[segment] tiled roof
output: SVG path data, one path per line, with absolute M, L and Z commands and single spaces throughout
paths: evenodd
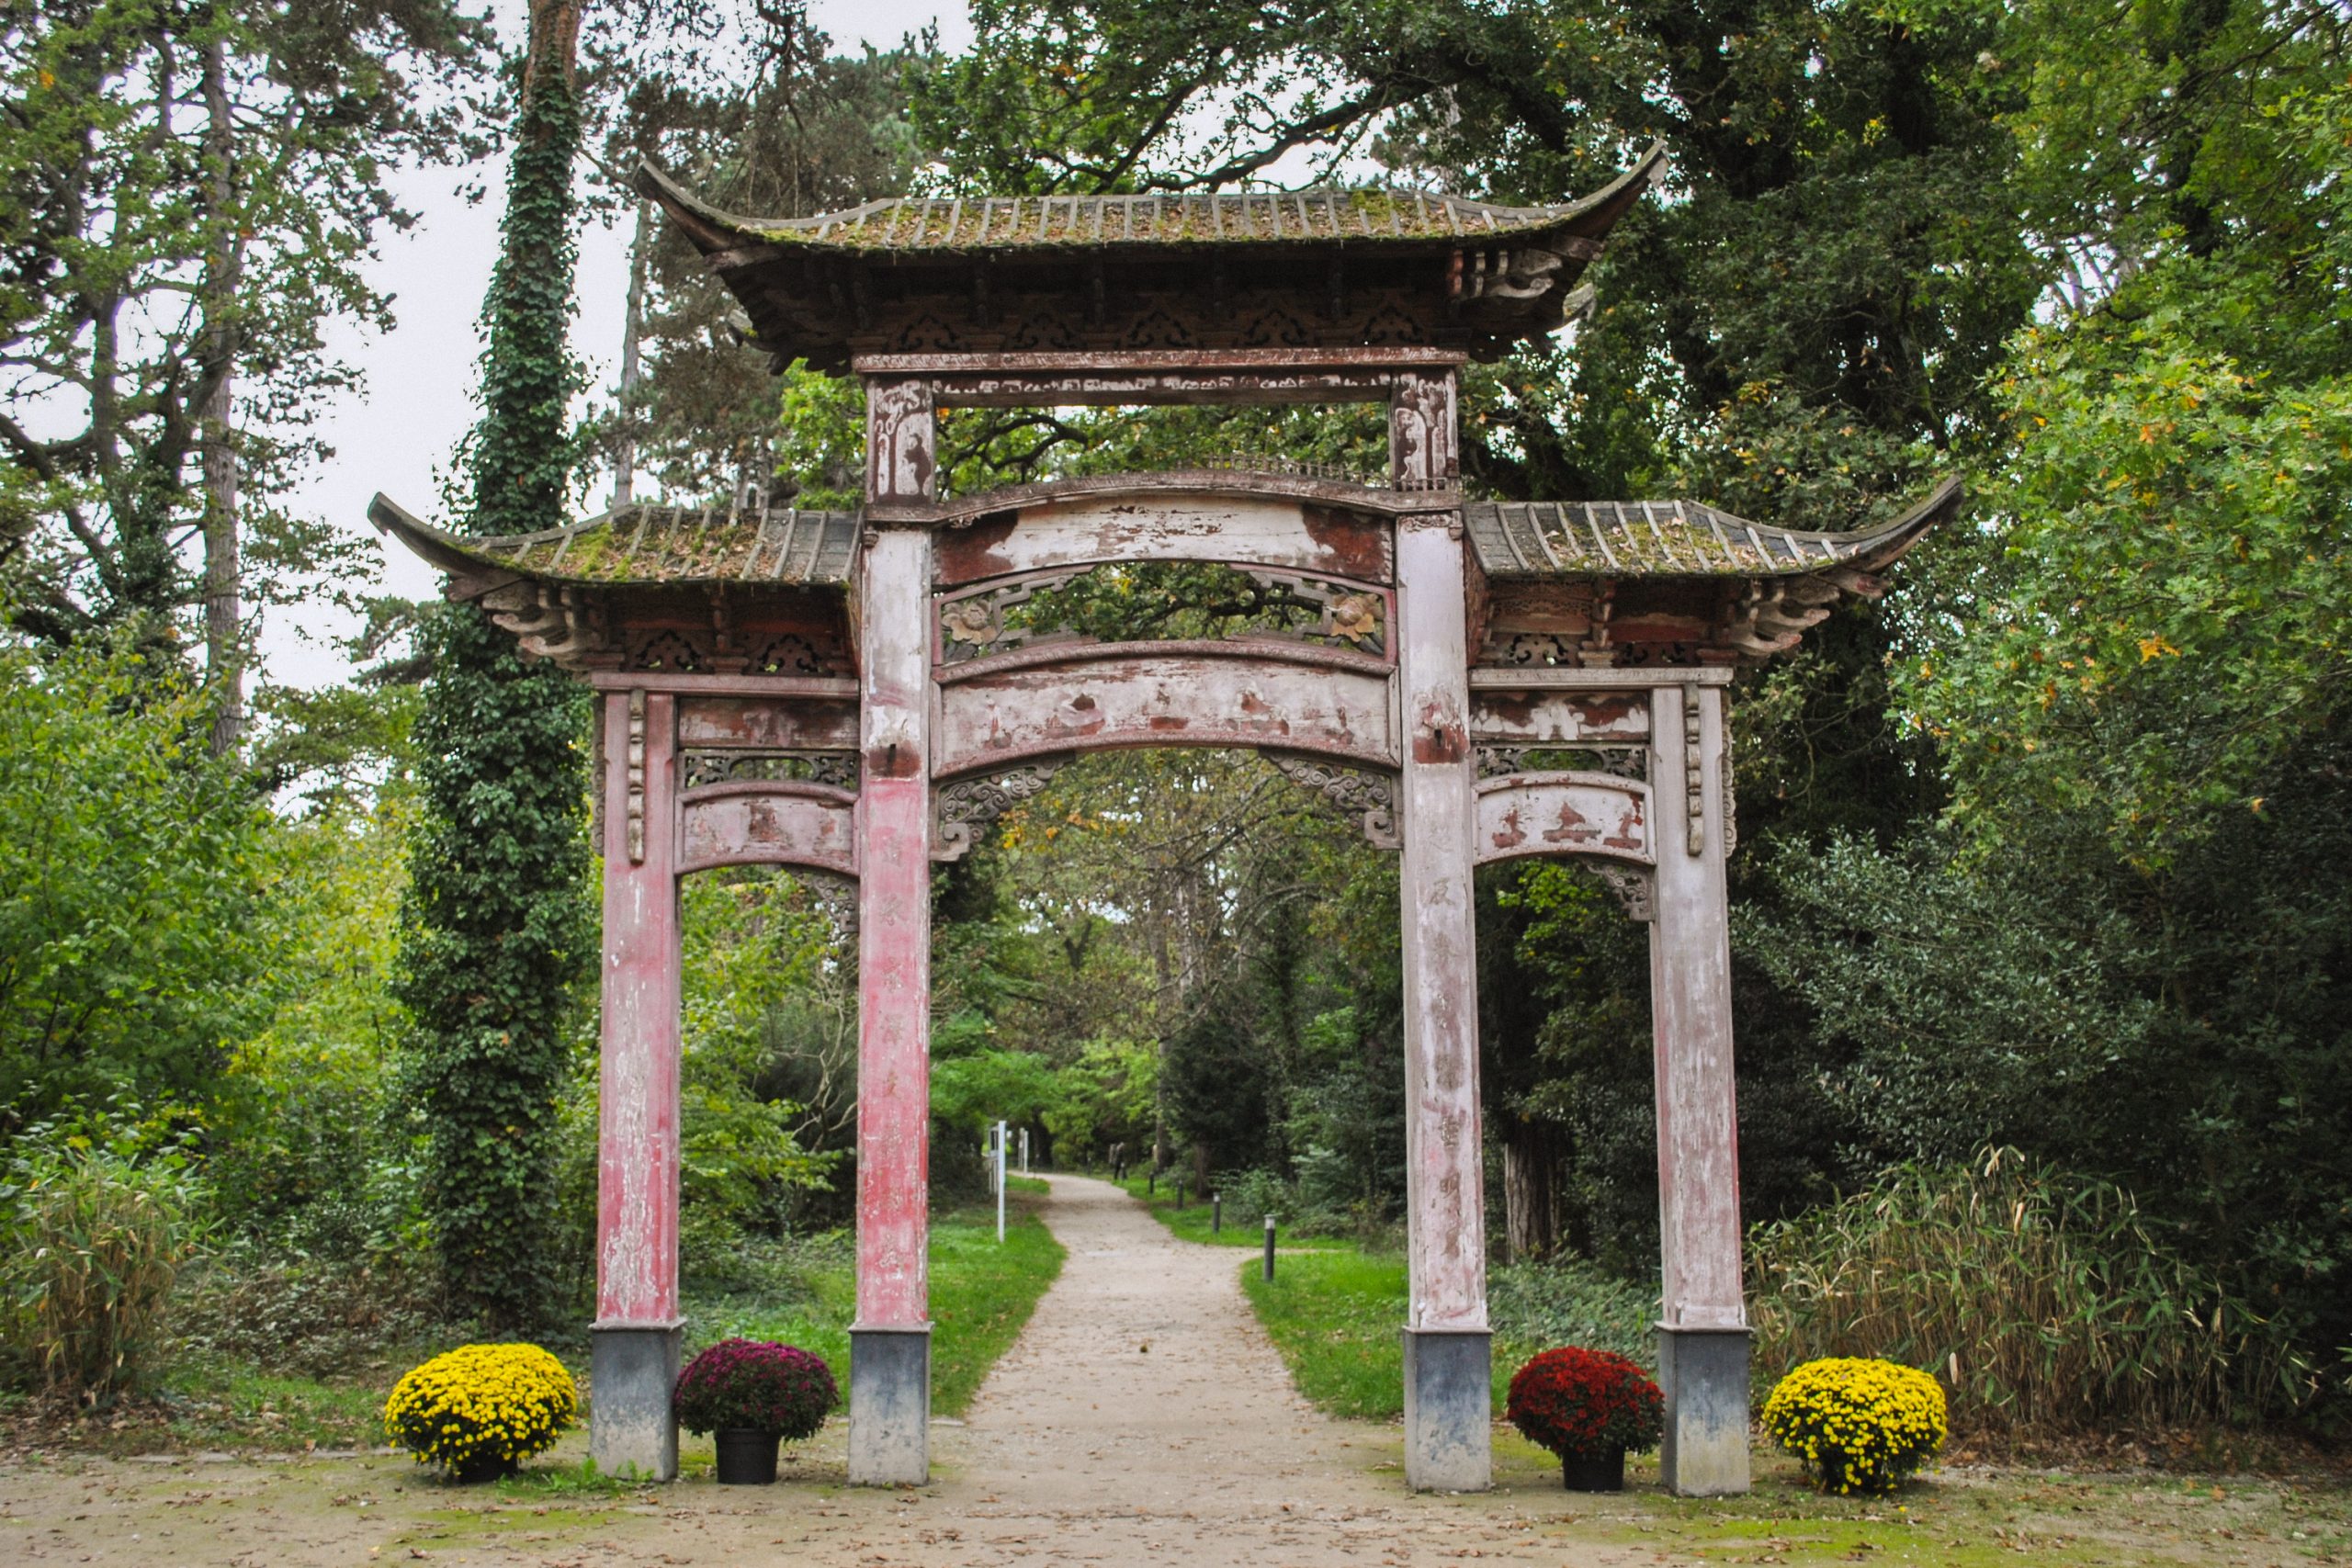
M 681 506 L 629 503 L 569 527 L 519 536 L 475 537 L 453 535 L 425 524 L 379 495 L 370 506 L 370 518 L 436 565 L 454 571 L 492 567 L 557 582 L 607 583 L 647 581 L 839 585 L 847 583 L 857 539 L 857 513 L 764 506 Z
M 1571 577 L 1747 577 L 1796 575 L 1841 566 L 1868 570 L 1892 560 L 1951 510 L 1960 498 L 1959 482 L 1948 479 L 1919 505 L 1880 527 L 1847 534 L 1807 532 L 1753 523 L 1703 503 L 1686 501 L 1551 502 L 1475 502 L 1465 507 L 1465 523 L 1482 567 L 1489 578 L 1526 580 Z
M 1573 203 L 1530 207 L 1503 206 L 1429 192 L 1379 188 L 1262 193 L 879 199 L 847 210 L 796 220 L 743 218 L 707 205 L 648 163 L 639 172 L 639 187 L 671 210 L 707 250 L 761 244 L 858 253 L 988 253 L 1025 250 L 1279 244 L 1476 242 L 1575 227 L 1580 219 L 1612 219 L 1653 177 L 1663 162 L 1663 149 L 1653 149 L 1634 168 L 1600 191 Z

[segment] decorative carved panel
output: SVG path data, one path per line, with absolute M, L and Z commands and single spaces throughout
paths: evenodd
M 1374 848 L 1398 851 L 1402 846 L 1396 818 L 1396 776 L 1390 773 L 1347 764 L 1321 755 L 1267 750 L 1261 753 L 1283 775 L 1314 794 L 1325 807 L 1356 826 Z
M 1615 745 L 1566 748 L 1531 746 L 1480 745 L 1476 748 L 1478 778 L 1484 779 L 1542 772 L 1594 772 L 1638 781 L 1646 779 L 1646 742 L 1632 742 Z
M 972 847 L 977 834 L 1015 805 L 1039 793 L 1069 758 L 1038 759 L 1001 772 L 955 780 L 934 788 L 933 858 L 939 861 L 957 861 Z
M 1594 864 L 1594 869 L 1620 904 L 1628 917 L 1638 922 L 1649 923 L 1655 920 L 1654 887 L 1656 875 L 1650 870 L 1634 866 L 1601 863 Z
M 1238 622 L 1226 635 L 1236 637 L 1267 637 L 1349 649 L 1385 657 L 1389 650 L 1387 594 L 1371 585 L 1267 568 L 1227 567 L 1237 577 L 1247 579 L 1260 601 L 1252 615 L 1222 617 Z M 1134 569 L 1089 567 L 1035 574 L 1001 585 L 942 596 L 936 611 L 941 664 L 951 665 L 994 653 L 1050 643 L 1101 640 L 1064 627 L 1051 608 L 1031 609 L 1034 602 L 1100 571 Z M 1216 606 L 1177 605 L 1177 609 L 1200 608 L 1215 614 Z

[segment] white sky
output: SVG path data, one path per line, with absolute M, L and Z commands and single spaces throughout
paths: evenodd
M 475 415 L 470 398 L 478 349 L 476 319 L 496 252 L 503 164 L 487 169 L 447 169 L 409 174 L 395 183 L 401 199 L 422 220 L 406 235 L 387 235 L 371 274 L 379 286 L 395 294 L 396 329 L 379 337 L 336 324 L 329 340 L 368 376 L 365 394 L 341 397 L 322 420 L 322 433 L 335 452 L 291 498 L 295 510 L 314 513 L 354 536 L 378 537 L 365 517 L 368 500 L 379 491 L 428 519 L 441 514 L 436 476 Z M 608 389 L 616 375 L 627 283 L 626 229 L 592 226 L 582 237 L 574 345 L 583 354 L 597 390 Z M 810 18 L 844 52 L 868 42 L 884 49 L 935 19 L 944 51 L 960 52 L 972 39 L 964 0 L 809 0 Z M 333 683 L 349 673 L 342 653 L 329 639 L 354 630 L 349 617 L 321 604 L 274 609 L 263 620 L 260 649 L 271 679 L 305 687 Z M 401 549 L 384 549 L 380 576 L 368 591 L 424 599 L 438 592 L 437 575 Z M 469 179 L 482 179 L 492 197 L 470 208 L 456 192 Z M 512 29 L 519 5 L 498 5 L 502 29 Z

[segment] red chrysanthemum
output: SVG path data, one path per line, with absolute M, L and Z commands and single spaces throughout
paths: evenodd
M 1657 1385 L 1633 1361 L 1617 1353 L 1570 1347 L 1541 1352 L 1512 1376 L 1506 1412 L 1509 1419 L 1527 1438 L 1564 1458 L 1600 1458 L 1617 1449 L 1638 1452 L 1655 1447 L 1663 1436 L 1663 1396 Z

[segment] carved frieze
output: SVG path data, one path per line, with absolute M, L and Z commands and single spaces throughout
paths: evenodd
M 860 783 L 857 755 L 847 751 L 699 750 L 682 754 L 682 787 L 693 789 L 718 784 L 754 781 L 787 781 L 813 783 L 854 791 Z
M 626 761 L 626 840 L 628 856 L 631 863 L 642 863 L 645 857 L 647 727 L 648 694 L 640 688 L 628 693 Z
M 1705 813 L 1703 755 L 1700 691 L 1696 688 L 1684 688 L 1682 705 L 1684 739 L 1685 803 L 1687 824 L 1686 846 L 1688 853 L 1696 857 L 1705 852 Z
M 1476 748 L 1477 776 L 1482 779 L 1536 772 L 1595 772 L 1634 780 L 1646 779 L 1646 743 L 1628 742 L 1618 745 L 1577 747 L 1480 745 Z
M 1039 793 L 1068 760 L 1062 757 L 1031 761 L 1001 772 L 957 779 L 934 788 L 933 859 L 943 861 L 959 860 L 973 846 L 977 834 L 1015 805 Z
M 1293 782 L 1314 793 L 1326 807 L 1353 823 L 1374 848 L 1392 850 L 1402 848 L 1396 822 L 1396 777 L 1391 773 L 1345 764 L 1323 755 L 1267 750 L 1262 753 L 1275 768 Z

